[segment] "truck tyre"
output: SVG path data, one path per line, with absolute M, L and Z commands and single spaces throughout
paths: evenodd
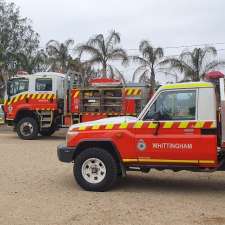
M 91 191 L 101 192 L 105 191 L 109 189 L 116 183 L 118 171 L 117 165 L 115 160 L 112 155 L 105 150 L 100 148 L 88 148 L 82 152 L 76 157 L 73 170 L 75 179 L 80 186 L 86 190 Z
M 55 132 L 55 129 L 53 128 L 48 128 L 50 129 L 46 129 L 40 130 L 41 131 L 39 133 L 43 136 L 47 136 L 45 137 L 50 136 Z
M 35 119 L 31 117 L 26 117 L 22 119 L 17 123 L 16 130 L 19 137 L 25 140 L 29 140 L 36 139 L 38 136 L 38 125 Z

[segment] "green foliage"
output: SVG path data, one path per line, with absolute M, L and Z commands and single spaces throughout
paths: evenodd
M 216 48 L 212 47 L 206 47 L 204 48 L 196 48 L 192 50 L 194 51 L 186 51 L 182 52 L 178 58 L 168 58 L 163 61 L 162 64 L 169 64 L 171 68 L 177 70 L 182 73 L 184 74 L 184 80 L 198 81 L 202 79 L 208 72 L 218 67 L 219 66 L 225 65 L 225 61 L 223 61 L 215 60 L 214 58 L 217 54 Z
M 0 56 L 1 68 L 9 71 L 12 73 L 17 70 L 19 65 L 18 54 L 22 54 L 31 55 L 36 51 L 39 45 L 39 36 L 33 29 L 30 21 L 26 18 L 21 18 L 19 10 L 14 3 L 8 3 L 2 0 L 0 2 Z
M 164 55 L 163 49 L 161 47 L 155 48 L 147 41 L 145 40 L 140 43 L 139 48 L 139 49 L 141 56 L 134 56 L 132 57 L 133 61 L 134 62 L 139 64 L 133 75 L 133 82 L 135 81 L 138 76 L 139 78 L 139 82 L 142 82 L 147 83 L 151 85 L 151 93 L 152 91 L 153 93 L 156 88 L 156 69 L 158 69 L 160 65 L 160 63 Z
M 99 34 L 92 38 L 90 38 L 88 42 L 84 44 L 77 46 L 76 51 L 80 54 L 80 58 L 84 53 L 90 56 L 90 58 L 85 62 L 93 66 L 96 65 L 101 65 L 102 69 L 101 71 L 103 77 L 107 77 L 107 70 L 109 73 L 111 78 L 112 77 L 118 76 L 122 79 L 124 79 L 122 74 L 113 66 L 110 63 L 110 61 L 117 60 L 121 60 L 122 64 L 126 64 L 128 61 L 128 56 L 125 50 L 120 47 L 116 46 L 120 43 L 120 36 L 118 32 L 113 31 L 112 30 L 107 37 L 104 37 L 103 34 Z
M 61 43 L 55 40 L 51 40 L 47 43 L 46 48 L 47 53 L 49 57 L 49 61 L 51 65 L 53 71 L 61 71 L 62 73 L 66 73 L 68 70 L 70 66 L 69 64 L 72 58 L 72 57 L 69 53 L 70 47 L 71 49 L 74 43 L 75 42 L 71 39 L 69 39 L 64 42 L 65 43 Z

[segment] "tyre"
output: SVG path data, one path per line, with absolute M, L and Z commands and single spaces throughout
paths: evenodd
M 18 121 L 16 128 L 16 131 L 19 137 L 25 140 L 29 140 L 36 139 L 38 136 L 38 125 L 35 119 L 31 117 L 26 117 Z
M 105 150 L 100 148 L 88 148 L 79 154 L 75 159 L 74 168 L 73 170 L 75 179 L 80 186 L 84 189 L 90 191 L 102 192 L 108 190 L 116 183 L 118 171 L 117 165 L 115 160 L 112 155 Z
M 43 136 L 47 136 L 45 137 L 50 136 L 55 132 L 55 129 L 54 128 L 50 128 L 48 129 L 42 129 L 39 133 Z

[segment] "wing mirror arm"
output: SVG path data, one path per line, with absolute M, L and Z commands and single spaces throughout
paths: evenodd
M 152 120 L 153 123 L 156 124 L 156 127 L 153 133 L 153 135 L 157 136 L 158 134 L 158 133 L 160 126 L 160 122 L 155 120 Z
M 158 133 L 160 126 L 160 122 L 159 121 L 161 117 L 161 113 L 160 112 L 156 112 L 153 116 L 152 118 L 152 122 L 157 125 L 156 126 L 154 133 L 152 134 L 154 135 L 158 135 Z

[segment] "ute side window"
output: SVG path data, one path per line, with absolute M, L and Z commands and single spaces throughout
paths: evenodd
M 150 109 L 147 113 L 144 118 L 144 120 L 195 120 L 196 118 L 196 91 L 194 90 L 189 90 L 185 91 L 170 91 L 162 92 L 150 108 Z
M 37 78 L 36 81 L 35 90 L 38 91 L 52 91 L 52 79 L 50 78 Z

